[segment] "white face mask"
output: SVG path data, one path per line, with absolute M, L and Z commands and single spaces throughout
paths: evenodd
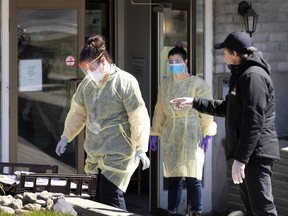
M 99 86 L 101 79 L 102 81 L 105 76 L 105 73 L 101 73 L 99 69 L 100 65 L 95 71 L 87 70 L 88 77 L 95 82 L 96 82 L 97 86 L 98 84 Z

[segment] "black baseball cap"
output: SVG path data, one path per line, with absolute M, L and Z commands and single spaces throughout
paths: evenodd
M 248 48 L 252 46 L 253 46 L 252 38 L 246 33 L 244 32 L 233 32 L 228 35 L 224 41 L 225 42 L 215 44 L 214 47 L 216 49 L 228 48 L 229 49 L 237 52 L 242 52 L 246 53 L 247 49 Z

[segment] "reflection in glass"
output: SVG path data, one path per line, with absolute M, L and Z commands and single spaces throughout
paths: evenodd
M 167 59 L 168 53 L 171 49 L 175 47 L 176 43 L 181 43 L 184 48 L 187 48 L 187 40 L 188 36 L 187 33 L 188 29 L 187 18 L 187 11 L 170 10 L 168 9 L 169 10 L 164 10 L 164 12 L 160 14 L 159 15 L 161 20 L 160 25 L 162 24 L 162 32 L 160 32 L 160 67 L 160 76 L 159 78 L 160 82 L 164 77 L 166 77 L 170 75 L 170 73 L 167 69 Z M 161 36 L 162 33 L 162 38 Z
M 85 41 L 90 37 L 94 35 L 99 34 L 103 35 L 107 38 L 109 38 L 109 34 L 111 34 L 111 32 L 109 32 L 109 27 L 108 23 L 109 23 L 108 3 L 106 2 L 90 1 L 86 1 L 85 8 L 86 6 L 85 15 Z
M 24 162 L 52 164 L 59 164 L 59 171 L 70 173 L 75 172 L 76 163 L 75 156 L 76 146 L 76 141 L 68 144 L 66 152 L 60 157 L 56 156 L 55 149 L 56 145 L 60 138 L 64 127 L 64 121 L 69 108 L 71 93 L 71 87 L 74 87 L 75 81 L 77 77 L 77 64 L 76 60 L 77 52 L 77 10 L 20 10 L 18 13 L 19 26 L 18 24 L 18 162 Z M 27 155 L 27 151 L 34 156 L 32 158 Z
M 172 75 L 171 74 L 168 69 L 168 55 L 169 51 L 177 45 L 181 46 L 187 50 L 188 32 L 188 13 L 189 12 L 185 11 L 166 9 L 162 12 L 164 13 L 159 13 L 159 23 L 160 27 L 159 34 L 159 50 L 160 54 L 159 58 L 160 62 L 159 69 L 160 71 L 158 76 L 160 77 L 158 79 L 160 83 L 165 77 Z M 168 179 L 163 177 L 163 189 L 166 190 L 168 189 Z M 162 154 L 159 159 L 162 161 Z M 159 169 L 163 172 L 162 167 Z

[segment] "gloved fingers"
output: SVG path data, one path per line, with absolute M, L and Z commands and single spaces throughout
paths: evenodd
M 142 170 L 144 170 L 150 167 L 150 162 L 149 158 L 144 158 L 146 159 L 141 159 L 142 165 Z
M 175 110 L 182 110 L 183 108 L 183 103 L 185 103 L 185 99 L 183 98 L 177 98 L 169 101 L 171 102 L 169 103 L 172 103 L 174 107 Z
M 207 135 L 203 140 L 201 144 L 201 148 L 203 149 L 204 153 L 206 153 L 208 149 L 211 139 L 209 139 L 208 140 Z
M 178 110 L 182 110 L 184 108 L 185 104 L 186 103 L 182 102 L 184 103 L 178 102 L 174 104 L 174 109 L 180 111 Z
M 65 146 L 57 145 L 56 150 L 55 151 L 58 156 L 62 156 L 60 155 L 63 154 L 65 152 L 66 148 Z
M 205 154 L 205 149 L 206 143 L 205 144 L 204 139 L 201 144 L 201 149 L 203 149 L 204 151 Z
M 157 147 L 153 145 L 151 145 L 150 148 L 152 152 L 153 152 L 157 151 Z
M 150 148 L 152 152 L 157 151 L 158 147 L 158 136 L 151 136 L 150 139 Z
M 244 169 L 245 171 L 245 164 L 242 163 L 236 160 L 234 160 L 232 167 L 232 177 L 234 184 L 238 184 L 243 183 L 243 179 L 245 178 L 245 174 Z
M 204 142 L 203 147 L 204 148 L 202 148 L 205 154 L 206 154 L 208 147 L 208 143 Z
M 67 143 L 68 141 L 66 137 L 62 137 L 60 141 L 58 143 L 55 150 L 56 154 L 59 156 L 65 152 Z
M 244 179 L 245 177 L 245 173 L 243 169 L 240 174 L 241 174 L 241 178 Z
M 153 142 L 150 142 L 150 147 L 151 151 L 154 151 L 152 152 L 157 151 L 158 148 L 157 143 Z
M 66 150 L 66 146 L 61 146 L 60 150 L 60 154 L 63 154 Z
M 239 184 L 238 178 L 236 173 L 232 172 L 232 179 L 234 184 Z
M 185 106 L 191 106 L 193 101 L 193 99 L 191 98 L 184 97 L 180 98 L 177 98 L 170 100 L 170 103 L 174 104 L 174 109 L 178 110 L 182 110 L 184 107 Z
M 146 155 L 146 153 L 142 152 L 143 153 L 139 154 L 139 157 L 142 163 L 142 170 L 144 170 L 150 167 L 150 160 Z
M 243 183 L 243 179 L 244 179 L 242 176 L 241 172 L 236 173 L 238 172 L 232 172 L 232 177 L 234 184 L 238 184 Z
M 57 145 L 56 149 L 55 150 L 56 153 L 59 157 L 61 155 L 60 150 L 60 146 Z

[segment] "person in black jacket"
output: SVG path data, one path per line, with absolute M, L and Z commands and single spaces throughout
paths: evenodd
M 275 96 L 273 83 L 270 77 L 270 67 L 267 62 L 263 59 L 261 52 L 257 52 L 249 35 L 243 32 L 233 32 L 227 36 L 224 42 L 214 45 L 215 49 L 224 49 L 224 59 L 231 71 L 229 91 L 224 100 L 209 100 L 201 98 L 192 98 L 184 97 L 171 100 L 175 109 L 181 109 L 185 106 L 191 106 L 201 112 L 212 115 L 225 117 L 225 129 L 226 133 L 225 144 L 225 151 L 227 160 L 233 159 L 232 172 L 232 178 L 234 183 L 239 185 L 241 197 L 246 211 L 246 216 L 276 216 L 277 212 L 273 200 L 271 180 L 273 162 L 280 159 L 279 144 L 275 127 Z

